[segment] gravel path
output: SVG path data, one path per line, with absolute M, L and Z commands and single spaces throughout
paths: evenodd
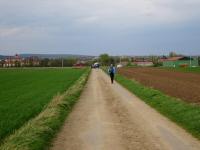
M 198 141 L 175 124 L 170 121 L 145 104 L 145 103 L 129 92 L 117 83 L 111 85 L 108 76 L 101 70 L 93 70 L 78 103 L 75 106 L 73 110 L 67 119 L 64 125 L 53 142 L 52 150 L 200 150 L 200 142 Z

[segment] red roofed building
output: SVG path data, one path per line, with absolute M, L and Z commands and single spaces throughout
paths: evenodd
M 162 62 L 164 67 L 185 67 L 192 66 L 190 67 L 197 66 L 198 66 L 198 60 L 190 57 L 183 56 L 179 56 L 177 57 L 171 57 L 164 59 L 160 59 L 160 62 Z
M 86 65 L 85 61 L 78 61 L 77 63 L 72 66 L 76 67 L 85 67 Z
M 4 62 L 3 66 L 6 67 L 17 67 L 21 66 L 22 58 L 17 54 L 14 56 L 10 56 L 5 59 Z
M 10 56 L 6 58 L 3 62 L 3 67 L 14 67 L 29 66 L 39 66 L 39 58 L 37 57 L 33 57 L 25 58 L 19 57 L 21 56 L 17 54 L 14 56 Z

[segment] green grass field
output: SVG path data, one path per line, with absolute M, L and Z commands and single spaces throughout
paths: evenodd
M 84 73 L 86 69 L 73 69 L 67 68 L 69 69 L 1 69 L 0 72 L 0 141 L 1 141 L 15 130 L 19 128 L 26 122 L 40 113 L 43 109 L 52 99 L 57 93 L 61 93 L 65 91 Z
M 173 71 L 186 72 L 199 73 L 200 73 L 200 67 L 191 68 L 189 67 L 185 68 L 175 67 L 177 68 L 169 67 L 159 67 L 161 68 Z

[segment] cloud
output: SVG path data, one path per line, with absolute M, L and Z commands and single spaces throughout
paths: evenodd
M 46 22 L 53 23 L 53 21 L 68 20 L 72 22 L 80 24 L 81 23 L 85 24 L 86 22 L 91 23 L 99 23 L 103 25 L 108 25 L 108 24 L 124 22 L 128 23 L 132 25 L 138 25 L 148 23 L 167 23 L 182 22 L 192 18 L 199 17 L 200 9 L 199 11 L 200 1 L 196 0 L 175 0 L 135 0 L 105 0 L 107 1 L 99 0 L 61 0 L 57 1 L 53 0 L 20 0 L 11 2 L 4 0 L 0 0 L 0 7 L 1 13 L 0 18 L 4 18 L 4 23 L 8 22 L 12 23 L 31 24 L 42 24 Z
M 0 37 L 3 38 L 17 36 L 21 36 L 25 34 L 30 34 L 31 33 L 31 29 L 27 28 L 19 27 L 0 27 Z
M 46 51 L 56 49 L 84 49 L 82 53 L 89 53 L 93 50 L 102 49 L 118 49 L 123 49 L 124 46 L 127 49 L 143 49 L 148 48 L 153 49 L 165 47 L 168 43 L 171 49 L 170 43 L 175 47 L 181 47 L 181 41 L 185 41 L 189 39 L 198 39 L 200 34 L 194 35 L 187 32 L 193 32 L 192 25 L 197 23 L 200 18 L 200 0 L 105 0 L 50 0 L 20 0 L 14 1 L 4 0 L 0 0 L 0 49 L 33 49 L 46 49 Z M 188 43 L 188 47 L 198 48 L 199 45 L 195 42 Z M 163 42 L 159 39 L 164 36 Z M 173 41 L 178 41 L 176 46 Z M 197 30 L 200 28 L 196 27 L 194 28 Z M 181 31 L 177 28 L 183 28 Z

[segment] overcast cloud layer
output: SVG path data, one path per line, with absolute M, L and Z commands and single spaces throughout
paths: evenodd
M 0 54 L 31 53 L 62 53 L 85 54 L 97 55 L 106 52 L 113 55 L 125 54 L 136 55 L 166 54 L 170 51 L 175 50 L 179 53 L 190 54 L 200 54 L 200 6 L 200 0 L 56 0 L 18 0 L 14 1 L 8 0 L 0 0 Z

